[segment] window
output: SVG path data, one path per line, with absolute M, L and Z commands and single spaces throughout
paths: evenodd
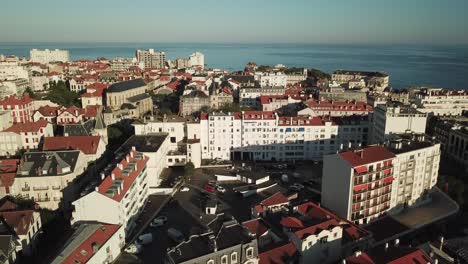
M 214 264 L 214 260 L 212 259 L 211 259 L 207 261 L 207 264 Z
M 233 252 L 231 255 L 231 263 L 233 264 L 237 263 L 237 252 Z
M 246 249 L 246 255 L 248 259 L 253 258 L 253 256 L 254 252 L 252 247 L 250 247 Z
M 227 255 L 223 255 L 221 258 L 221 264 L 227 264 L 228 262 L 228 256 Z

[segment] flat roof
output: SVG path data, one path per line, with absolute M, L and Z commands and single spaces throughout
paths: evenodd
M 119 149 L 118 152 L 123 151 L 123 152 L 127 152 L 134 146 L 137 152 L 157 152 L 164 141 L 168 136 L 168 134 L 164 133 L 160 133 L 162 134 L 148 135 L 134 135 L 129 138 Z

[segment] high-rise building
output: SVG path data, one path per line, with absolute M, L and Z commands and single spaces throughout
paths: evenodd
M 160 52 L 153 50 L 155 49 L 150 49 L 148 50 L 137 50 L 136 53 L 136 57 L 138 61 L 139 62 L 143 62 L 145 68 L 155 68 L 160 69 L 165 67 L 166 59 L 166 57 L 165 52 Z
M 38 62 L 43 64 L 47 64 L 51 62 L 69 62 L 70 60 L 70 54 L 68 50 L 61 50 L 57 49 L 53 50 L 46 49 L 44 50 L 32 49 L 30 52 L 31 61 L 34 62 Z
M 424 194 L 436 185 L 440 158 L 440 144 L 436 144 L 425 139 L 423 135 L 405 134 L 386 142 L 385 146 L 372 146 L 357 150 L 344 152 L 325 156 L 323 169 L 322 190 L 327 190 L 322 192 L 322 204 L 342 217 L 360 224 L 366 224 L 390 210 L 397 212 L 406 205 L 412 205 L 424 199 Z
M 189 60 L 190 62 L 190 66 L 193 67 L 197 66 L 201 66 L 201 68 L 204 68 L 205 63 L 204 60 L 204 55 L 198 51 L 190 55 Z

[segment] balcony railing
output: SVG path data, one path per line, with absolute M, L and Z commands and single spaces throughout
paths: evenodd
M 365 172 L 361 172 L 361 173 L 354 172 L 354 176 L 359 176 L 366 175 L 370 173 L 374 173 L 379 172 L 383 170 L 393 168 L 393 164 L 392 164 L 378 168 L 372 169 L 374 170 L 369 170 Z
M 49 187 L 47 186 L 43 187 L 33 187 L 34 192 L 35 191 L 38 191 L 49 190 Z

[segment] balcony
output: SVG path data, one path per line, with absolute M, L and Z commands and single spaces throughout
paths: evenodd
M 366 175 L 370 173 L 374 173 L 382 171 L 388 169 L 393 168 L 393 164 L 392 164 L 378 168 L 372 169 L 374 170 L 369 170 L 365 172 L 357 173 L 359 172 L 354 171 L 354 176 L 361 176 Z
M 33 190 L 36 191 L 40 191 L 49 190 L 49 187 L 47 186 L 43 187 L 33 187 Z
M 43 197 L 45 198 L 39 197 L 41 198 L 34 198 L 34 201 L 39 202 L 49 202 L 50 200 L 50 198 L 48 197 Z
M 22 187 L 21 190 L 24 191 L 30 191 L 31 188 L 28 186 L 26 187 Z

